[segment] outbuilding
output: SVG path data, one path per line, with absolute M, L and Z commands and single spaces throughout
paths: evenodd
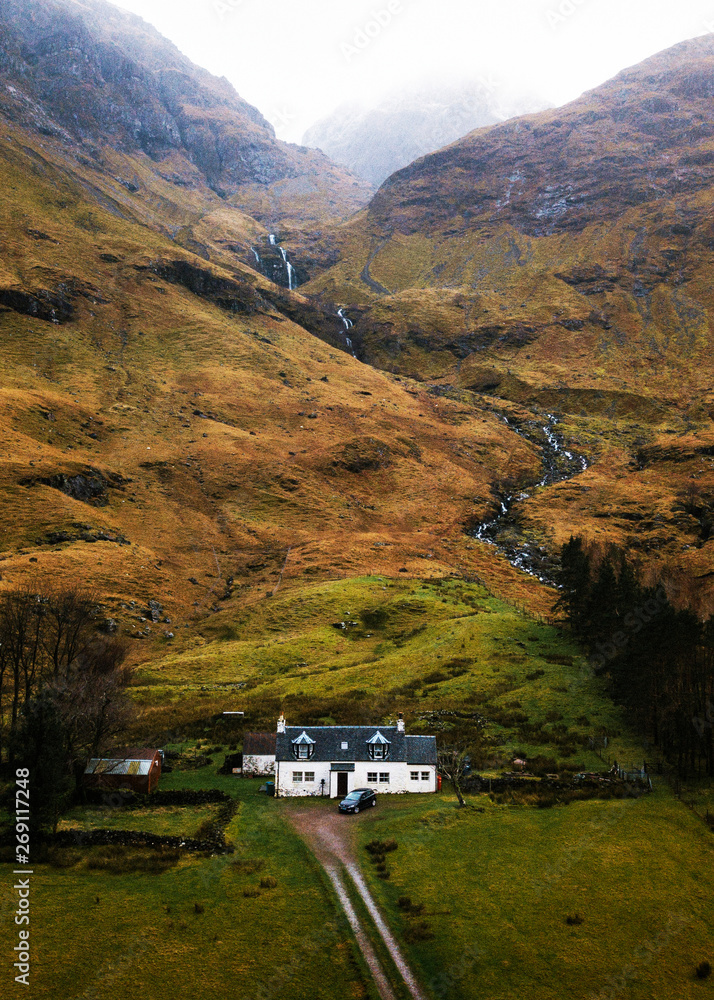
M 275 773 L 276 746 L 276 733 L 246 733 L 243 741 L 242 772 L 244 776 L 264 777 Z
M 156 749 L 145 748 L 143 749 L 129 749 L 116 754 L 110 758 L 91 758 L 86 767 L 83 780 L 86 787 L 105 789 L 129 789 L 135 792 L 144 794 L 152 792 L 157 788 L 161 774 L 162 752 Z

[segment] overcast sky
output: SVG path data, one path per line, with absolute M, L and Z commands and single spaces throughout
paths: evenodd
M 172 40 L 193 61 L 230 80 L 242 96 L 255 105 L 274 124 L 279 137 L 298 143 L 306 128 L 344 102 L 359 100 L 367 103 L 392 90 L 430 78 L 481 78 L 543 97 L 554 104 L 566 103 L 627 67 L 679 41 L 714 30 L 714 0 L 363 0 L 115 0 L 117 5 L 141 15 Z

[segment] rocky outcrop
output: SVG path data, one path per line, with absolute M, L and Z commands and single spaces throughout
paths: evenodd
M 45 0 L 39 5 L 20 0 L 5 0 L 0 11 L 0 76 L 6 84 L 0 97 L 0 111 L 12 120 L 69 143 L 80 142 L 90 156 L 98 157 L 101 147 L 108 145 L 127 153 L 142 152 L 157 162 L 176 152 L 184 155 L 219 196 L 226 199 L 244 185 L 266 186 L 304 177 L 339 200 L 346 198 L 348 211 L 357 206 L 355 179 L 333 165 L 323 154 L 277 141 L 273 128 L 255 107 L 243 100 L 225 78 L 220 79 L 196 66 L 156 30 L 140 18 L 100 0 Z M 178 183 L 190 183 L 182 176 Z
M 426 232 L 455 219 L 472 228 L 477 222 L 509 224 L 523 234 L 538 236 L 579 231 L 592 222 L 617 219 L 627 209 L 670 197 L 696 194 L 714 183 L 714 156 L 709 148 L 714 135 L 710 96 L 714 57 L 714 39 L 710 35 L 685 42 L 623 73 L 568 106 L 480 130 L 430 156 L 426 156 L 392 176 L 376 196 L 370 209 L 373 220 L 406 233 Z

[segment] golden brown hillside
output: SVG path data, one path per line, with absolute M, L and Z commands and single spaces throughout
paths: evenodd
M 503 406 L 516 403 L 540 422 L 547 413 L 561 415 L 566 442 L 596 461 L 572 482 L 543 489 L 518 507 L 522 525 L 551 548 L 574 532 L 623 543 L 649 560 L 667 561 L 675 575 L 682 569 L 703 608 L 713 593 L 712 516 L 714 509 L 714 373 L 712 362 L 714 153 L 711 108 L 714 74 L 714 40 L 709 36 L 676 47 L 623 74 L 568 106 L 481 130 L 393 175 L 382 187 L 367 210 L 336 231 L 342 259 L 303 290 L 351 306 L 359 357 L 376 366 Z
M 410 380 L 375 371 L 288 319 L 291 314 L 337 342 L 341 323 L 234 262 L 230 271 L 211 264 L 119 212 L 100 195 L 95 165 L 69 172 L 63 149 L 17 129 L 0 142 L 2 271 L 1 282 L 2 448 L 0 458 L 2 581 L 6 587 L 33 573 L 89 582 L 99 590 L 108 616 L 136 634 L 145 630 L 147 600 L 156 599 L 171 622 L 148 626 L 146 633 L 160 635 L 212 610 L 265 598 L 278 584 L 369 571 L 428 575 L 488 563 L 497 575 L 513 581 L 516 572 L 464 536 L 462 524 L 490 507 L 490 487 L 506 457 L 518 470 L 538 470 L 539 453 L 491 414 L 430 396 Z M 225 225 L 236 224 L 226 209 Z

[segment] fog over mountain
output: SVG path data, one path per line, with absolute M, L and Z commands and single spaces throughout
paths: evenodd
M 509 118 L 547 108 L 548 102 L 533 95 L 509 91 L 501 82 L 485 75 L 478 79 L 456 83 L 434 83 L 390 93 L 381 101 L 372 105 L 356 102 L 344 104 L 311 127 L 303 137 L 303 145 L 320 149 L 341 165 L 346 166 L 355 174 L 377 186 L 395 171 L 483 126 L 492 125 Z

